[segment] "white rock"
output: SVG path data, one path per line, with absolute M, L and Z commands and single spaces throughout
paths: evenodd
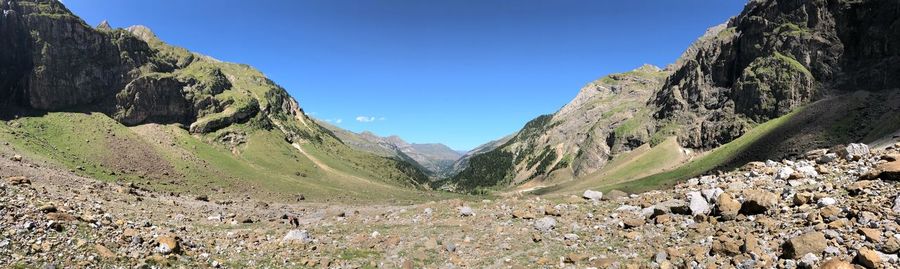
M 866 144 L 856 143 L 850 143 L 844 150 L 843 154 L 846 159 L 850 160 L 854 160 L 867 155 L 870 154 L 870 149 Z
M 650 217 L 655 213 L 655 209 L 651 206 L 652 207 L 649 207 L 641 209 L 640 214 L 640 216 L 646 219 Z
M 833 205 L 837 203 L 837 201 L 833 198 L 829 197 L 825 197 L 820 199 L 819 198 L 818 205 L 822 207 Z
M 698 178 L 689 178 L 691 179 L 687 179 L 689 180 L 687 181 L 689 185 L 694 186 L 699 184 L 700 182 Z
M 775 179 L 778 180 L 786 180 L 795 172 L 792 168 L 788 167 L 783 167 L 779 169 L 778 169 L 776 173 Z
M 718 180 L 717 179 L 715 176 L 711 176 L 707 175 L 709 176 L 704 176 L 700 177 L 699 182 L 701 184 L 709 184 L 714 183 Z
M 174 250 L 165 244 L 159 244 L 155 250 L 162 254 L 168 254 L 172 252 Z
M 900 263 L 900 256 L 899 258 L 897 254 L 888 254 L 877 251 L 877 253 L 880 257 L 882 261 L 887 263 L 889 264 L 896 265 L 899 261 Z
M 727 189 L 731 191 L 738 192 L 743 190 L 747 188 L 747 184 L 743 182 L 737 181 L 739 182 L 734 182 L 730 183 L 727 185 Z
M 285 236 L 282 240 L 282 242 L 296 242 L 307 243 L 312 241 L 312 239 L 307 230 L 290 230 Z
M 692 215 L 696 216 L 699 215 L 705 215 L 710 213 L 710 207 L 707 201 L 700 192 L 691 192 L 687 194 L 689 202 L 689 207 L 691 211 Z
M 463 206 L 458 208 L 460 216 L 474 216 L 474 211 L 471 207 L 465 206 Z
M 448 241 L 445 244 L 445 249 L 449 252 L 455 252 L 457 249 L 457 247 L 455 243 Z
M 813 268 L 819 261 L 820 259 L 816 254 L 810 253 L 805 254 L 800 260 L 800 263 L 801 267 L 809 268 Z
M 710 203 L 715 203 L 720 195 L 725 191 L 720 188 L 716 188 L 712 189 L 706 189 L 701 191 L 703 195 L 707 200 Z
M 899 195 L 895 198 L 894 202 L 894 205 L 892 209 L 894 212 L 899 213 L 900 213 L 900 195 Z
M 555 218 L 551 217 L 545 217 L 538 220 L 534 223 L 534 228 L 542 232 L 548 232 L 553 229 L 554 229 L 557 224 L 557 222 Z
M 585 190 L 582 196 L 583 198 L 591 200 L 597 202 L 595 201 L 600 201 L 603 195 L 603 193 L 599 191 L 587 190 Z
M 802 166 L 797 168 L 797 171 L 803 174 L 807 177 L 816 177 L 819 175 L 815 168 L 813 166 L 807 165 L 806 166 Z

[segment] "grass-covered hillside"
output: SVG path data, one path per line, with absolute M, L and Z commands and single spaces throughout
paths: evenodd
M 342 200 L 349 198 L 404 199 L 425 188 L 427 177 L 412 165 L 404 161 L 355 150 L 342 143 L 335 135 L 309 118 L 287 91 L 250 66 L 224 62 L 164 43 L 147 27 L 114 28 L 105 22 L 95 28 L 88 26 L 56 0 L 23 0 L 6 3 L 1 37 L 22 44 L 0 52 L 0 58 L 16 58 L 0 72 L 3 139 L 37 158 L 42 158 L 86 175 L 102 179 L 134 182 L 174 192 L 205 194 L 250 194 L 272 199 L 304 195 L 311 198 Z
M 202 135 L 192 134 L 179 126 L 151 124 L 132 127 L 127 127 L 100 113 L 71 113 L 55 112 L 5 121 L 0 126 L 0 139 L 32 159 L 42 160 L 52 165 L 71 170 L 78 174 L 107 181 L 133 183 L 146 188 L 190 195 L 206 195 L 215 200 L 229 200 L 242 199 L 246 196 L 269 201 L 293 201 L 301 195 L 311 201 L 348 202 L 374 200 L 412 201 L 430 198 L 413 181 L 398 181 L 409 168 L 405 163 L 351 150 L 332 138 L 320 143 L 297 144 L 299 149 L 287 144 L 285 135 L 277 129 L 262 129 L 253 127 L 251 123 L 234 126 L 228 134 L 240 129 L 244 132 L 240 137 L 223 133 Z

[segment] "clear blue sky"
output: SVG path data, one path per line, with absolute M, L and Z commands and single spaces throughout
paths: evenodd
M 135 24 L 147 25 L 166 41 L 222 60 L 249 64 L 259 69 L 288 90 L 313 117 L 333 121 L 341 120 L 338 126 L 355 131 L 369 130 L 381 135 L 397 134 L 413 143 L 440 142 L 457 149 L 467 149 L 514 132 L 535 116 L 554 112 L 574 97 L 583 85 L 608 73 L 627 71 L 646 63 L 663 66 L 674 61 L 689 44 L 707 29 L 739 13 L 745 4 L 744 0 L 627 0 L 611 1 L 589 0 L 318 0 L 311 1 L 159 0 L 63 0 L 68 7 L 92 26 L 107 18 L 113 27 L 124 27 Z

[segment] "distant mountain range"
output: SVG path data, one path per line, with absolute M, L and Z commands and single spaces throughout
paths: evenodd
M 408 143 L 398 136 L 381 137 L 369 132 L 355 133 L 321 121 L 316 121 L 322 126 L 328 129 L 346 144 L 355 149 L 373 153 L 381 156 L 394 158 L 406 161 L 415 165 L 421 169 L 433 179 L 441 179 L 449 176 L 453 170 L 454 163 L 464 155 L 458 151 L 452 149 L 445 145 L 437 143 L 423 144 Z

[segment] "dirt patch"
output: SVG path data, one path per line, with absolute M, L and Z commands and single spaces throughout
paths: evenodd
M 132 138 L 110 134 L 106 136 L 105 142 L 110 151 L 110 154 L 102 157 L 101 161 L 105 166 L 122 173 L 134 174 L 138 174 L 151 179 L 162 179 L 176 176 L 176 172 L 170 163 L 157 152 L 148 142 L 138 138 Z

